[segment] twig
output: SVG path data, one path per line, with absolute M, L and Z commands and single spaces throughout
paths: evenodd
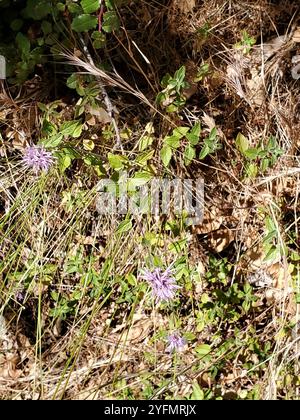
M 106 108 L 108 114 L 111 119 L 115 131 L 116 137 L 116 143 L 114 148 L 119 148 L 123 151 L 124 150 L 122 144 L 120 134 L 116 120 L 114 117 L 114 113 L 113 106 L 106 90 L 103 84 L 99 78 L 98 76 L 98 80 L 100 80 L 100 83 L 101 91 Z M 81 43 L 85 54 L 86 54 L 87 59 L 90 64 L 91 65 L 95 67 L 94 61 L 89 52 L 85 42 L 81 34 L 80 33 L 79 38 Z

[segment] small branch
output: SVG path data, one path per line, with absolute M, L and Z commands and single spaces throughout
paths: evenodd
M 102 22 L 104 11 L 104 6 L 101 2 L 100 10 L 98 16 L 98 31 L 101 32 L 102 32 Z
M 114 128 L 116 136 L 116 141 L 114 149 L 115 148 L 119 148 L 123 151 L 124 150 L 122 144 L 120 134 L 116 120 L 114 117 L 114 113 L 113 106 L 106 90 L 100 79 L 98 78 L 100 82 L 101 91 L 106 109 L 109 116 L 111 118 L 112 124 Z M 93 59 L 90 54 L 87 47 L 82 35 L 79 35 L 80 41 L 82 45 L 85 54 L 90 65 L 95 66 Z

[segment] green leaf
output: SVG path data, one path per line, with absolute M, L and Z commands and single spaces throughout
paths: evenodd
M 245 151 L 249 148 L 249 144 L 248 140 L 242 133 L 238 133 L 238 134 L 236 138 L 236 145 L 239 151 L 244 155 L 245 155 Z
M 164 165 L 167 167 L 169 164 L 172 157 L 172 150 L 170 146 L 166 145 L 164 145 L 160 152 L 160 156 Z
M 217 134 L 217 129 L 215 126 L 210 132 L 209 136 L 209 140 L 213 142 L 216 140 Z
M 149 147 L 153 142 L 154 139 L 153 138 L 151 135 L 144 135 L 146 136 L 142 136 L 139 141 L 139 150 L 142 151 Z
M 81 6 L 79 4 L 75 3 L 69 3 L 68 6 L 68 10 L 69 10 L 71 14 L 78 15 L 82 14 L 83 10 Z
M 69 167 L 70 167 L 72 161 L 71 157 L 67 154 L 61 154 L 59 157 L 58 162 L 59 168 L 62 173 Z
M 116 232 L 117 234 L 121 234 L 127 232 L 132 229 L 132 223 L 131 219 L 125 219 L 125 220 L 121 222 L 117 228 Z
M 56 4 L 56 7 L 58 11 L 63 12 L 65 11 L 65 4 L 64 4 L 61 2 L 60 2 Z
M 198 354 L 199 355 L 204 356 L 210 353 L 211 351 L 211 346 L 207 344 L 202 344 L 198 346 L 195 349 Z
M 147 163 L 148 161 L 148 160 L 152 159 L 153 156 L 155 152 L 155 150 L 149 150 L 151 151 L 146 151 L 137 156 L 137 158 L 135 160 L 136 163 L 140 165 L 143 165 Z
M 262 159 L 260 167 L 262 172 L 265 172 L 269 167 L 271 162 L 270 161 L 268 158 L 263 158 L 265 159 Z
M 94 31 L 92 34 L 93 44 L 94 48 L 98 49 L 99 48 L 103 48 L 106 44 L 106 35 L 103 33 L 98 31 Z
M 201 150 L 199 155 L 199 159 L 204 159 L 208 154 L 209 156 L 210 150 L 210 149 L 208 145 L 206 144 L 205 143 Z
M 81 0 L 81 5 L 84 11 L 84 13 L 93 13 L 99 9 L 100 5 L 100 1 L 98 0 Z
M 268 232 L 275 232 L 277 231 L 277 227 L 274 221 L 270 216 L 266 216 L 265 221 L 266 228 Z
M 249 178 L 254 178 L 256 177 L 258 172 L 258 166 L 252 163 L 246 166 L 246 172 L 247 176 L 251 177 Z
M 129 162 L 128 161 L 128 159 L 121 155 L 114 154 L 108 153 L 108 160 L 110 165 L 112 169 L 119 170 L 123 168 L 125 163 Z
M 75 89 L 77 87 L 78 81 L 77 76 L 74 72 L 71 76 L 69 76 L 66 83 L 68 88 L 73 89 Z
M 22 55 L 26 56 L 29 54 L 30 50 L 30 42 L 28 38 L 20 32 L 16 35 L 16 42 L 18 47 L 22 54 Z
M 202 390 L 197 382 L 196 381 L 193 385 L 193 392 L 191 398 L 193 400 L 204 400 L 204 394 L 203 390 Z
M 24 16 L 27 17 L 31 18 L 35 20 L 41 20 L 51 13 L 51 2 L 48 1 L 50 0 L 27 0 L 27 6 L 24 12 Z
M 200 122 L 197 122 L 190 131 L 190 132 L 186 134 L 186 137 L 190 143 L 190 144 L 194 146 L 198 144 L 200 135 L 201 133 L 201 126 Z
M 52 25 L 51 23 L 47 21 L 43 21 L 41 25 L 41 28 L 45 36 L 46 35 L 47 35 L 51 33 L 52 31 Z
M 116 12 L 112 11 L 107 11 L 109 12 L 104 13 L 103 18 L 103 25 L 102 27 L 105 32 L 109 33 L 119 30 L 120 26 L 120 22 Z
M 174 75 L 174 79 L 176 80 L 179 85 L 182 85 L 183 81 L 184 82 L 186 71 L 185 66 L 181 66 L 175 73 Z
M 105 0 L 105 4 L 108 10 L 114 10 L 114 6 L 115 0 Z
M 173 135 L 171 136 L 166 136 L 164 140 L 164 143 L 171 147 L 171 148 L 175 149 L 179 147 L 180 145 L 180 138 Z
M 269 262 L 275 260 L 280 254 L 278 247 L 274 246 L 271 246 L 271 247 L 267 253 L 263 261 L 265 262 Z
M 152 176 L 149 172 L 141 171 L 142 172 L 137 172 L 134 177 L 128 180 L 128 184 L 129 188 L 133 188 L 141 186 L 147 184 L 148 181 L 151 180 Z
M 258 157 L 259 151 L 259 149 L 255 148 L 249 148 L 245 150 L 244 150 L 243 154 L 245 154 L 243 155 L 249 159 L 254 160 Z
M 195 157 L 196 156 L 196 152 L 194 147 L 189 144 L 188 144 L 185 149 L 184 153 L 184 157 L 185 165 L 188 166 Z
M 171 104 L 167 106 L 166 110 L 168 113 L 172 113 L 178 111 L 178 106 L 174 104 Z
M 14 19 L 10 24 L 11 29 L 14 31 L 19 31 L 23 25 L 23 20 L 21 19 Z
M 60 128 L 60 133 L 66 137 L 70 136 L 74 138 L 76 138 L 80 137 L 81 133 L 82 133 L 83 125 L 81 122 L 77 121 L 68 121 L 64 123 L 63 123 Z
M 178 138 L 179 139 L 183 138 L 184 137 L 185 137 L 189 130 L 189 127 L 185 127 L 182 126 L 178 127 L 173 130 L 173 134 L 172 134 L 173 136 Z
M 63 139 L 63 135 L 60 133 L 43 140 L 42 140 L 38 143 L 41 144 L 46 148 L 54 148 L 58 146 L 61 142 Z
M 78 16 L 73 19 L 72 24 L 71 26 L 74 31 L 79 32 L 86 32 L 91 29 L 95 28 L 97 24 L 97 17 L 89 15 L 90 14 L 83 14 L 79 16 Z

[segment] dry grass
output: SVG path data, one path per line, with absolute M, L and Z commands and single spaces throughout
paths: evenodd
M 200 120 L 205 133 L 216 125 L 222 149 L 203 160 L 196 159 L 186 168 L 179 149 L 168 174 L 180 177 L 203 177 L 205 182 L 205 216 L 203 224 L 192 230 L 175 220 L 176 233 L 169 228 L 165 220 L 143 219 L 136 221 L 130 231 L 122 235 L 115 233 L 121 218 L 99 216 L 95 203 L 98 178 L 92 170 L 77 161 L 63 176 L 56 169 L 39 179 L 25 172 L 20 163 L 20 153 L 30 140 L 35 142 L 40 135 L 41 115 L 35 97 L 22 100 L 12 88 L 3 87 L 0 99 L 1 134 L 0 153 L 1 186 L 0 205 L 0 268 L 0 398 L 21 399 L 192 398 L 199 386 L 205 399 L 299 399 L 299 306 L 295 300 L 299 290 L 299 144 L 299 81 L 292 78 L 292 59 L 300 52 L 296 29 L 300 25 L 297 1 L 280 2 L 263 0 L 236 2 L 221 0 L 177 2 L 179 1 L 143 1 L 119 10 L 123 28 L 112 42 L 109 56 L 115 67 L 111 75 L 98 69 L 82 54 L 79 59 L 67 52 L 67 59 L 81 71 L 87 72 L 107 87 L 111 102 L 120 110 L 117 120 L 119 129 L 130 128 L 133 136 L 122 141 L 123 154 L 132 159 L 146 124 L 151 121 L 155 128 L 154 156 L 151 162 L 157 174 L 167 173 L 160 161 L 159 152 L 163 137 L 178 125 L 190 125 Z M 154 102 L 162 77 L 185 64 L 190 82 L 204 63 L 209 64 L 210 72 L 196 86 L 181 113 L 167 115 Z M 166 266 L 176 259 L 178 278 L 182 287 L 180 299 L 168 306 L 156 307 L 149 297 L 149 291 L 138 277 L 140 270 L 156 258 Z M 235 145 L 238 132 L 248 139 L 249 147 L 256 148 L 273 135 L 282 153 L 271 168 L 252 177 L 246 176 L 248 163 Z M 190 336 L 185 352 L 172 357 L 165 352 L 165 334 L 176 327 Z M 280 250 L 272 260 L 265 261 L 269 219 L 275 228 L 271 239 Z M 243 30 L 257 42 L 247 53 L 236 47 Z M 248 311 L 242 306 L 246 298 L 244 284 L 250 284 L 252 300 Z M 105 142 L 97 146 L 97 153 L 104 157 L 112 146 Z M 62 119 L 74 114 L 72 105 L 62 104 Z M 68 305 L 68 312 L 55 317 L 52 310 Z M 210 354 L 200 354 L 203 343 L 210 346 Z

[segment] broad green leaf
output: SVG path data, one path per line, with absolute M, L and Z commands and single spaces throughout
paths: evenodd
M 106 44 L 106 35 L 103 33 L 98 31 L 94 31 L 92 34 L 93 44 L 94 48 L 98 49 L 99 48 L 103 48 Z
M 166 112 L 171 113 L 178 111 L 178 109 L 179 109 L 177 105 L 173 104 L 171 104 L 167 106 L 166 111 Z
M 195 349 L 196 351 L 199 355 L 204 356 L 211 352 L 211 346 L 207 344 L 202 344 L 197 346 L 196 347 Z
M 171 148 L 175 149 L 179 147 L 180 145 L 180 138 L 173 135 L 171 136 L 166 136 L 164 140 L 164 143 L 171 147 Z
M 83 127 L 82 123 L 78 121 L 68 121 L 64 123 L 63 123 L 60 128 L 60 133 L 67 137 L 68 136 L 70 136 L 74 138 L 78 138 L 81 135 Z
M 215 126 L 210 132 L 209 136 L 209 140 L 214 141 L 216 139 L 217 133 L 217 129 Z
M 67 154 L 63 154 L 59 156 L 58 163 L 60 171 L 63 172 L 69 167 L 70 167 L 72 161 L 71 157 Z
M 160 152 L 160 156 L 164 165 L 167 167 L 169 164 L 172 157 L 172 150 L 169 145 L 164 145 Z
M 68 78 L 66 83 L 68 88 L 73 89 L 75 89 L 78 83 L 78 79 L 76 74 L 75 73 L 68 77 Z
M 65 6 L 66 8 L 65 4 L 64 4 L 60 2 L 56 4 L 56 8 L 61 12 L 64 12 L 65 10 Z
M 126 219 L 120 223 L 117 228 L 116 233 L 119 234 L 127 232 L 132 229 L 132 221 L 130 219 Z
M 271 247 L 267 253 L 263 261 L 265 262 L 269 261 L 269 262 L 274 260 L 277 259 L 280 254 L 278 247 L 274 246 L 271 246 Z
M 30 50 L 30 42 L 27 36 L 23 35 L 20 31 L 16 36 L 16 42 L 18 47 L 22 54 L 22 55 L 26 56 L 29 54 Z
M 269 159 L 265 158 L 263 159 L 262 159 L 260 167 L 262 172 L 264 172 L 269 168 L 270 164 L 271 163 Z
M 52 31 L 52 24 L 49 22 L 45 20 L 44 20 L 41 25 L 41 28 L 45 36 L 46 35 L 47 35 L 51 33 Z
M 277 227 L 274 221 L 270 216 L 266 216 L 265 220 L 265 224 L 268 231 L 269 232 L 277 231 Z
M 120 22 L 118 17 L 116 13 L 113 11 L 109 11 L 103 14 L 103 25 L 102 27 L 105 32 L 109 33 L 119 30 L 120 26 Z
M 143 165 L 147 163 L 148 161 L 148 160 L 152 159 L 153 156 L 155 152 L 154 150 L 149 150 L 151 151 L 146 151 L 137 156 L 137 158 L 135 160 L 136 163 L 140 165 Z
M 185 149 L 184 153 L 184 157 L 185 165 L 188 166 L 195 157 L 196 153 L 195 148 L 188 144 Z
M 27 17 L 31 18 L 35 20 L 41 20 L 51 13 L 51 2 L 48 0 L 27 0 L 27 5 L 25 10 L 24 11 L 24 16 Z
M 154 139 L 153 138 L 151 135 L 144 135 L 146 136 L 142 136 L 139 141 L 139 150 L 142 151 L 149 147 L 153 142 Z
M 141 186 L 147 184 L 148 181 L 151 180 L 152 176 L 149 172 L 141 171 L 142 172 L 137 172 L 134 177 L 128 180 L 128 186 L 129 188 L 133 188 Z
M 175 73 L 174 75 L 174 79 L 180 84 L 184 81 L 186 72 L 185 66 L 181 66 Z
M 17 31 L 18 31 L 22 28 L 24 21 L 21 19 L 14 19 L 10 24 L 11 29 L 16 32 Z
M 245 155 L 245 151 L 249 148 L 249 144 L 248 140 L 242 133 L 238 133 L 238 134 L 236 138 L 236 145 L 239 151 L 244 155 Z
M 60 133 L 43 140 L 42 140 L 38 143 L 41 144 L 46 148 L 54 148 L 58 146 L 61 142 L 63 139 L 63 135 Z
M 79 32 L 85 32 L 96 27 L 97 23 L 97 17 L 87 14 L 83 14 L 74 18 L 71 26 L 74 31 Z
M 189 133 L 186 134 L 186 137 L 190 143 L 190 144 L 194 146 L 198 144 L 200 135 L 201 133 L 201 126 L 200 122 L 197 122 L 192 128 Z
M 245 150 L 243 151 L 245 152 L 241 152 L 245 155 L 244 156 L 252 160 L 256 159 L 257 158 L 259 153 L 259 149 L 253 148 L 249 148 Z
M 254 178 L 256 177 L 258 172 L 258 166 L 252 163 L 246 166 L 246 172 L 247 176 L 251 177 L 249 178 Z
M 100 1 L 98 0 L 81 0 L 81 5 L 84 11 L 84 13 L 93 13 L 99 9 L 100 5 Z
M 209 156 L 210 150 L 210 149 L 208 145 L 206 144 L 205 143 L 201 150 L 199 155 L 199 159 L 204 159 L 208 154 Z
M 189 127 L 185 127 L 181 126 L 176 128 L 173 130 L 172 136 L 177 137 L 179 139 L 183 138 L 184 137 L 185 137 L 189 130 Z
M 193 385 L 193 392 L 191 398 L 193 400 L 204 400 L 204 394 L 203 390 L 202 390 L 197 382 L 196 381 Z
M 108 160 L 110 165 L 112 169 L 119 170 L 123 168 L 125 163 L 129 162 L 128 161 L 128 159 L 123 156 L 115 154 L 108 153 Z

